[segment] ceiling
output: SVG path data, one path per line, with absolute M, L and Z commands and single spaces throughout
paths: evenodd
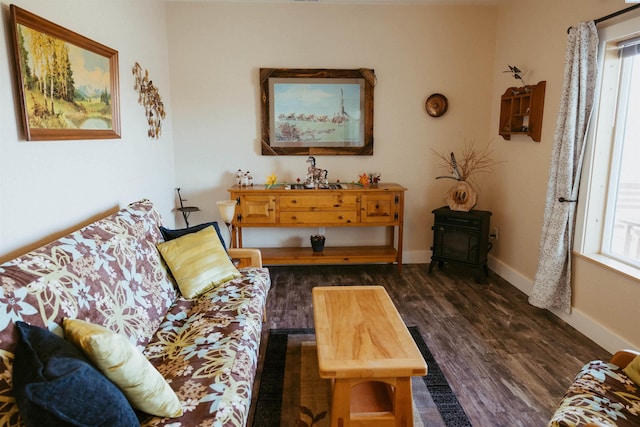
M 499 0 L 168 0 L 171 1 L 188 1 L 232 3 L 316 3 L 355 4 L 437 4 L 483 4 L 490 5 L 497 4 Z

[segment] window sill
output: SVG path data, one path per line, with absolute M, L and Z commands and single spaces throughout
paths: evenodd
M 640 269 L 631 266 L 597 253 L 589 254 L 585 254 L 574 251 L 574 255 L 587 260 L 595 264 L 599 264 L 607 269 L 624 275 L 640 282 Z

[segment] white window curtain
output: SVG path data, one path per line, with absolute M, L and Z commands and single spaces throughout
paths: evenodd
M 593 105 L 597 74 L 597 56 L 598 36 L 594 21 L 580 23 L 577 27 L 572 27 L 569 32 L 565 62 L 564 80 L 553 146 L 539 254 L 539 260 L 531 294 L 529 298 L 530 304 L 542 308 L 558 308 L 569 313 L 571 308 L 571 255 L 575 221 L 575 211 L 588 122 Z

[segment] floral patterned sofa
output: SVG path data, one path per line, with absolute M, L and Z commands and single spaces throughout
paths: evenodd
M 587 363 L 578 374 L 566 393 L 558 408 L 549 423 L 549 427 L 640 427 L 640 353 L 630 350 L 620 350 L 607 362 L 597 360 Z
M 230 256 L 253 261 L 254 265 L 239 269 L 242 276 L 190 300 L 182 296 L 156 247 L 163 239 L 160 231 L 161 219 L 151 202 L 144 200 L 132 204 L 116 213 L 0 266 L 0 426 L 24 426 L 16 403 L 12 383 L 12 369 L 18 334 L 15 322 L 21 321 L 53 331 L 59 330 L 65 318 L 76 318 L 104 326 L 125 337 L 140 350 L 168 383 L 182 405 L 183 415 L 177 418 L 156 417 L 136 412 L 139 423 L 145 426 L 191 427 L 196 426 L 246 426 L 253 384 L 255 379 L 266 299 L 270 286 L 269 271 L 261 266 L 259 251 L 247 249 L 229 249 Z

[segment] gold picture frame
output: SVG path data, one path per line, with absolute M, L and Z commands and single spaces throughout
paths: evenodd
M 64 140 L 120 138 L 119 81 L 117 51 L 60 26 L 12 4 L 10 8 L 13 34 L 16 76 L 21 105 L 23 124 L 27 140 Z
M 376 79 L 373 69 L 308 69 L 262 68 L 260 74 L 262 125 L 261 147 L 263 155 L 373 155 L 373 95 Z

